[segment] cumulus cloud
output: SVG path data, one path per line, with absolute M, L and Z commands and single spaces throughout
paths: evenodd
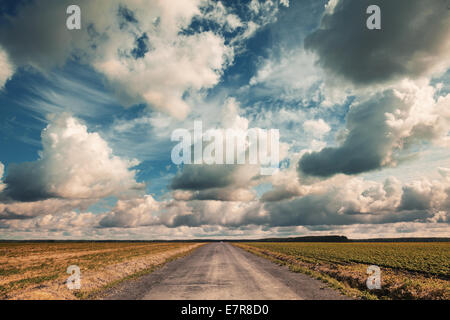
M 252 164 L 249 163 L 250 141 L 244 141 L 242 152 L 245 159 L 244 164 L 237 164 L 238 154 L 241 150 L 236 147 L 234 151 L 234 164 L 205 164 L 205 159 L 199 164 L 184 164 L 182 168 L 172 180 L 170 188 L 175 191 L 174 196 L 178 199 L 185 199 L 235 201 L 250 201 L 255 199 L 255 192 L 250 189 L 265 179 L 260 175 L 262 163 Z M 230 98 L 225 101 L 220 122 L 220 128 L 212 130 L 215 133 L 221 133 L 213 138 L 219 141 L 211 142 L 202 142 L 203 152 L 208 148 L 210 144 L 218 145 L 223 147 L 223 163 L 227 163 L 227 145 L 230 140 L 227 136 L 227 130 L 232 130 L 239 137 L 244 137 L 249 126 L 249 120 L 239 114 L 240 112 L 239 105 L 234 98 Z M 287 144 L 280 144 L 279 152 L 281 161 L 286 156 L 287 152 Z M 272 149 L 268 148 L 267 153 L 270 157 L 272 154 Z M 267 139 L 267 135 L 260 134 L 260 138 Z
M 144 185 L 135 181 L 135 171 L 130 169 L 138 164 L 137 160 L 132 161 L 124 160 L 114 155 L 106 142 L 102 139 L 98 133 L 88 131 L 87 127 L 75 118 L 67 114 L 61 114 L 52 118 L 49 124 L 43 131 L 41 136 L 43 149 L 40 153 L 38 161 L 9 165 L 7 175 L 5 179 L 6 187 L 3 193 L 5 197 L 15 200 L 24 201 L 33 201 L 51 198 L 78 199 L 97 199 L 108 196 L 124 197 L 136 194 L 143 189 Z
M 450 177 L 448 168 L 437 168 L 442 178 L 439 180 L 431 180 L 423 179 L 411 182 L 403 186 L 403 191 L 401 201 L 399 206 L 399 210 L 434 210 L 436 214 L 434 221 L 449 222 L 450 194 Z
M 42 1 L 20 5 L 17 16 L 8 17 L 8 22 L 0 31 L 0 42 L 12 58 L 15 65 L 29 65 L 44 71 L 56 65 L 63 65 L 71 56 L 76 56 L 99 72 L 105 75 L 108 81 L 123 104 L 129 105 L 143 102 L 179 118 L 184 118 L 190 109 L 182 97 L 188 91 L 196 91 L 213 86 L 219 81 L 223 68 L 227 66 L 233 57 L 233 50 L 225 45 L 222 37 L 212 32 L 183 32 L 188 29 L 193 18 L 201 13 L 199 9 L 202 1 L 196 0 L 170 2 L 160 1 L 115 1 L 82 1 L 78 3 L 82 10 L 82 29 L 78 31 L 70 31 L 65 28 L 66 10 L 71 1 Z
M 319 27 L 305 39 L 305 48 L 316 53 L 318 57 L 318 64 L 331 73 L 341 78 L 348 80 L 357 86 L 367 85 L 405 78 L 413 79 L 428 75 L 434 72 L 443 71 L 450 66 L 450 35 L 448 31 L 450 27 L 450 19 L 446 2 L 439 0 L 433 0 L 425 2 L 420 0 L 401 0 L 397 1 L 381 0 L 374 1 L 364 0 L 331 0 L 327 6 Z M 369 5 L 378 5 L 381 10 L 381 30 L 369 30 L 366 26 L 367 15 L 366 10 Z
M 111 212 L 103 216 L 99 223 L 100 227 L 132 227 L 150 225 L 154 224 L 159 220 L 152 215 L 158 212 L 162 204 L 158 202 L 150 195 L 147 195 L 142 198 L 138 198 L 127 200 L 119 200 Z
M 183 36 L 175 42 L 162 43 L 159 47 L 155 47 L 151 52 L 140 59 L 134 59 L 118 55 L 93 63 L 96 69 L 106 75 L 113 87 L 123 94 L 122 101 L 127 104 L 137 103 L 143 101 L 180 119 L 185 118 L 189 111 L 189 107 L 183 99 L 183 94 L 191 89 L 198 90 L 211 87 L 219 81 L 222 68 L 227 62 L 226 57 L 232 53 L 224 46 L 224 40 L 210 32 L 197 35 Z
M 393 177 L 389 177 L 382 183 L 353 178 L 342 181 L 340 185 L 330 184 L 323 192 L 315 192 L 290 200 L 266 203 L 265 210 L 269 213 L 260 221 L 271 226 L 313 225 L 340 225 L 363 224 L 378 224 L 402 222 L 418 222 L 425 223 L 429 221 L 448 222 L 448 213 L 449 181 L 444 180 L 428 181 L 417 181 L 404 185 Z
M 289 158 L 290 164 L 289 166 L 283 168 L 270 177 L 269 181 L 271 185 L 271 189 L 263 193 L 260 199 L 261 202 L 266 202 L 279 201 L 287 199 L 291 199 L 297 197 L 302 196 L 315 191 L 317 192 L 321 189 L 320 182 L 315 184 L 307 183 L 306 179 L 300 179 L 298 175 L 296 164 L 304 152 L 299 153 L 295 153 Z
M 318 152 L 307 153 L 299 160 L 299 169 L 301 173 L 316 176 L 327 177 L 337 173 L 356 174 L 389 166 L 395 166 L 401 158 L 401 153 L 419 142 L 428 142 L 446 138 L 450 127 L 448 117 L 442 113 L 450 107 L 450 96 L 434 98 L 435 88 L 428 86 L 418 86 L 408 82 L 403 84 L 399 89 L 390 89 L 374 95 L 365 101 L 361 101 L 352 106 L 346 117 L 346 131 L 344 139 L 341 145 L 337 147 L 327 147 Z
M 229 7 L 222 3 L 203 0 L 146 1 L 134 0 L 128 1 L 116 0 L 94 1 L 82 0 L 77 3 L 82 10 L 82 30 L 69 30 L 65 29 L 66 9 L 72 3 L 68 0 L 58 1 L 44 0 L 19 5 L 17 15 L 5 17 L 6 22 L 0 29 L 0 44 L 4 47 L 5 52 L 0 51 L 0 65 L 4 66 L 7 53 L 15 66 L 30 66 L 45 72 L 56 66 L 63 66 L 68 59 L 75 57 L 81 62 L 89 65 L 105 76 L 108 84 L 124 106 L 146 103 L 179 119 L 184 119 L 191 109 L 184 97 L 215 86 L 219 81 L 223 72 L 232 62 L 243 41 L 249 38 L 261 27 L 275 20 L 275 15 L 278 9 L 278 2 L 254 2 L 254 6 L 248 8 L 245 16 L 249 19 L 244 21 Z M 1 68 L 0 81 L 1 85 L 12 75 L 12 68 Z M 210 30 L 195 25 L 205 24 L 216 26 Z M 288 5 L 287 1 L 283 1 L 282 5 Z M 258 8 L 256 13 L 252 8 Z

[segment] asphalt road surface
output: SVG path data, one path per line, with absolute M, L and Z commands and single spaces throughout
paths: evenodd
M 280 266 L 274 263 L 226 243 L 209 243 L 197 249 L 190 255 L 170 262 L 160 269 L 136 280 L 127 282 L 107 292 L 103 299 L 133 299 L 164 300 L 183 299 L 194 300 L 270 300 L 274 299 L 285 300 L 326 299 L 349 299 L 335 290 L 328 288 L 325 284 L 306 275 L 289 271 L 286 267 Z

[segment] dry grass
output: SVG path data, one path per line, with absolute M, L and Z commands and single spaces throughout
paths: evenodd
M 450 276 L 448 272 L 450 261 L 450 243 L 326 243 L 241 243 L 236 245 L 244 249 L 279 263 L 287 265 L 294 271 L 309 274 L 329 284 L 349 296 L 366 299 L 450 299 Z M 370 264 L 375 264 L 381 267 L 382 288 L 378 290 L 368 290 L 365 283 L 367 278 L 366 270 Z
M 79 297 L 88 297 L 91 292 L 97 292 L 102 289 L 125 278 L 151 270 L 177 256 L 187 253 L 201 245 L 192 243 L 133 243 L 129 242 L 111 243 L 82 242 L 77 243 L 28 243 L 0 243 L 0 299 L 75 299 Z M 78 265 L 81 271 L 82 286 L 81 290 L 68 290 L 64 282 L 69 276 L 66 272 L 68 265 Z

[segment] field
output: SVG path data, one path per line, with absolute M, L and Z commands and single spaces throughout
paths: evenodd
M 269 243 L 241 243 L 236 245 L 256 254 L 270 259 L 281 264 L 286 264 L 294 271 L 306 273 L 311 275 L 328 283 L 342 292 L 353 297 L 369 299 L 450 299 L 450 243 L 291 243 Z M 366 272 L 369 265 L 378 265 L 381 269 L 381 289 L 369 290 L 366 285 L 367 276 Z
M 66 299 L 91 298 L 98 294 L 104 289 L 119 282 L 132 277 L 150 272 L 160 265 L 176 257 L 186 254 L 201 244 L 190 243 L 148 243 L 114 242 L 105 243 L 93 242 L 62 242 L 50 243 L 40 242 L 14 243 L 0 242 L 0 299 Z M 71 265 L 79 266 L 81 273 L 81 290 L 69 290 L 65 283 L 68 277 L 67 268 Z

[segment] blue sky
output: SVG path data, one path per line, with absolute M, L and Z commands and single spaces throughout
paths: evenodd
M 0 238 L 54 238 L 137 239 L 211 237 L 258 237 L 283 235 L 344 234 L 350 237 L 406 236 L 443 236 L 448 235 L 450 144 L 450 87 L 449 34 L 442 29 L 450 23 L 448 15 L 437 13 L 423 18 L 420 1 L 392 3 L 376 0 L 383 13 L 382 30 L 368 30 L 365 26 L 365 3 L 354 0 L 308 1 L 219 1 L 193 0 L 170 3 L 113 0 L 108 2 L 75 1 L 81 7 L 82 29 L 69 31 L 65 27 L 67 1 L 5 1 L 0 8 L 0 179 Z M 259 176 L 257 167 L 249 165 L 219 166 L 177 166 L 171 162 L 171 133 L 178 128 L 192 129 L 195 120 L 202 120 L 205 128 L 280 129 L 281 171 L 271 176 Z M 424 34 L 422 42 L 406 28 L 409 22 Z M 439 10 L 440 0 L 431 3 Z

